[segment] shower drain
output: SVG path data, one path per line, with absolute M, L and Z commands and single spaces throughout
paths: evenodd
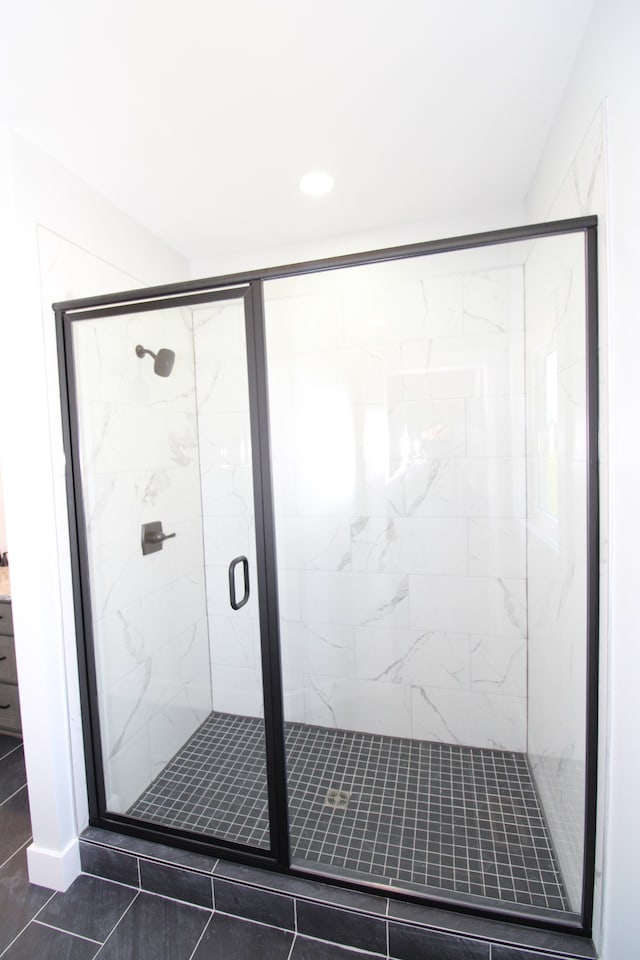
M 323 806 L 339 809 L 344 809 L 347 807 L 350 797 L 350 792 L 340 789 L 332 789 L 334 788 L 328 790 Z

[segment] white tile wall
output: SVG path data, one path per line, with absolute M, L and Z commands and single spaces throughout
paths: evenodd
M 587 575 L 585 327 L 583 242 L 581 236 L 558 239 L 535 247 L 526 266 L 528 337 L 527 447 L 528 501 L 529 684 L 528 691 L 529 755 L 555 842 L 573 909 L 580 909 L 584 811 Z
M 522 267 L 496 263 L 488 268 L 484 251 L 481 269 L 456 270 L 443 258 L 438 274 L 431 261 L 381 265 L 266 285 L 267 345 L 287 719 L 400 735 L 523 750 L 526 744 L 526 695 L 524 360 Z
M 203 565 L 201 509 L 191 321 L 186 311 L 176 310 L 83 321 L 73 326 L 80 426 L 83 493 L 87 518 L 94 636 L 98 669 L 98 690 L 108 808 L 123 813 L 212 709 Z M 161 552 L 143 557 L 140 544 L 142 522 L 161 519 L 165 532 L 175 532 L 177 537 L 166 542 Z M 175 351 L 175 366 L 169 379 L 154 376 L 152 358 L 139 359 L 134 352 L 138 342 L 156 351 L 161 345 Z
M 220 711 L 256 716 L 263 714 L 262 673 L 260 663 L 260 652 L 251 448 L 243 300 L 231 300 L 199 307 L 193 311 L 193 344 L 198 412 L 197 425 L 201 463 L 201 492 L 204 535 L 204 556 L 213 708 Z M 228 570 L 230 562 L 239 555 L 249 559 L 250 599 L 238 612 L 230 607 Z M 236 577 L 238 600 L 242 597 L 244 587 L 238 570 Z
M 572 909 L 581 909 L 584 832 L 586 717 L 586 446 L 584 301 L 583 252 L 580 240 L 556 240 L 553 245 L 536 245 L 526 269 L 528 385 L 527 425 L 529 509 L 528 550 L 530 616 L 529 621 L 529 676 L 528 695 L 529 756 Z M 549 219 L 579 216 L 594 210 L 605 211 L 604 144 L 603 115 L 600 109 L 589 129 L 549 215 Z M 545 428 L 544 405 L 557 406 L 557 430 L 552 434 Z M 606 364 L 600 356 L 600 388 L 604 395 Z M 541 502 L 554 505 L 551 518 L 541 508 Z

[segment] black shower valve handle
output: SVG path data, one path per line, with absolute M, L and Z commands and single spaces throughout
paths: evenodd
M 176 533 L 166 534 L 162 532 L 155 532 L 147 531 L 145 534 L 145 540 L 149 543 L 156 544 L 161 543 L 166 540 L 172 538 L 176 537 Z

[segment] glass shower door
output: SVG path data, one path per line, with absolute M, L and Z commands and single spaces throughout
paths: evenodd
M 265 325 L 269 387 L 291 853 L 297 867 L 475 903 L 483 902 L 535 914 L 541 910 L 563 917 L 580 911 L 585 807 L 587 603 L 585 281 L 582 235 L 496 245 L 268 280 L 265 285 Z
M 70 315 L 76 407 L 75 452 L 83 517 L 85 597 L 90 597 L 89 681 L 99 721 L 98 753 L 102 768 L 97 787 L 104 813 L 265 850 L 270 848 L 269 807 L 266 772 L 250 410 L 245 332 L 246 288 L 211 295 L 205 303 L 202 296 L 133 307 L 111 306 Z

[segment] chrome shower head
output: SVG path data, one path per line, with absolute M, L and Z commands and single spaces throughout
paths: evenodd
M 156 353 L 143 347 L 142 345 L 137 345 L 135 349 L 136 354 L 139 358 L 143 358 L 147 354 L 154 358 L 154 373 L 159 376 L 164 377 L 168 377 L 172 371 L 175 359 L 175 354 L 171 349 L 162 348 Z

